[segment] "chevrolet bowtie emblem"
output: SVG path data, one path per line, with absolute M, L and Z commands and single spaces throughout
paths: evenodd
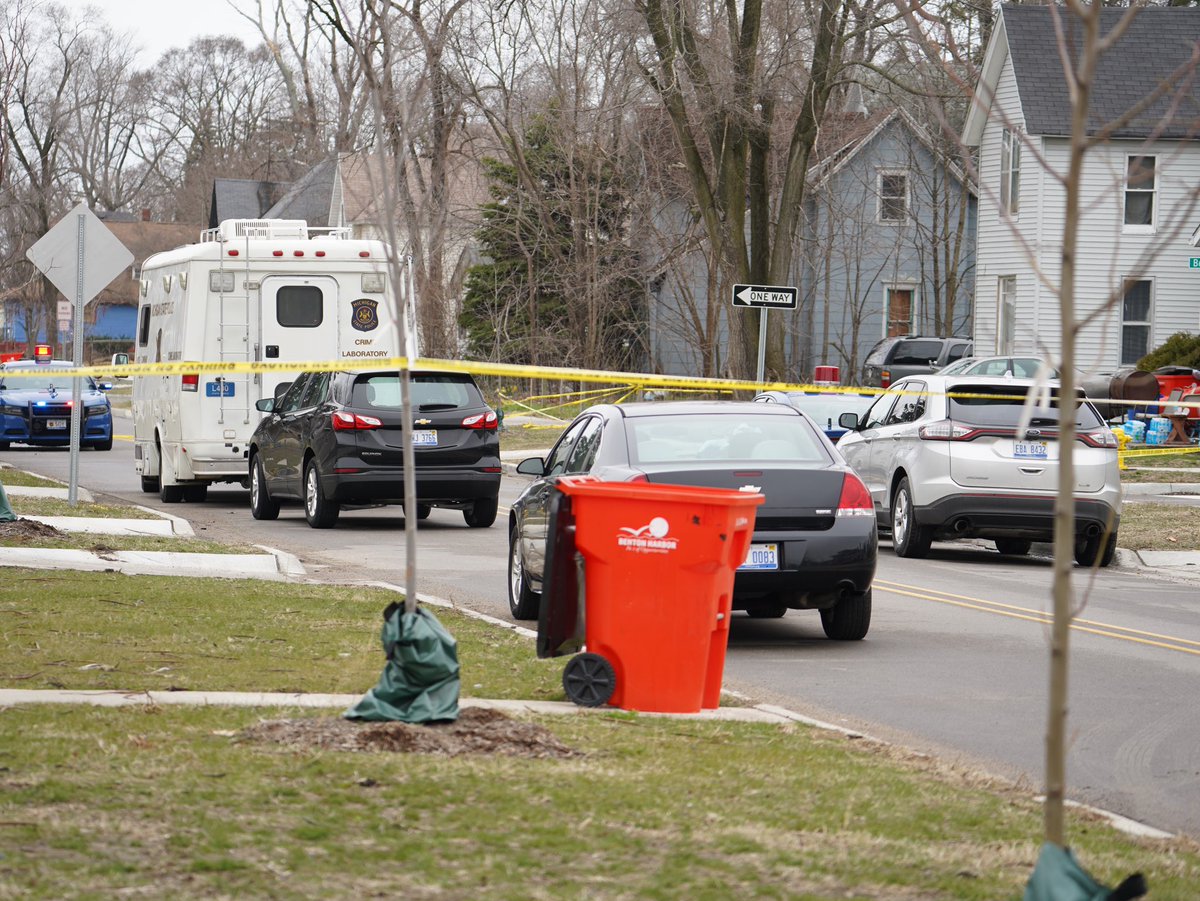
M 432 423 L 432 420 L 428 419 L 419 419 L 415 421 L 415 425 L 428 425 Z

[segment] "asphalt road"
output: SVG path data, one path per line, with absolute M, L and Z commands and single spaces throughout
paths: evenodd
M 875 588 L 872 630 L 862 643 L 834 643 L 824 638 L 816 612 L 792 612 L 779 621 L 734 617 L 726 666 L 726 685 L 757 698 L 1021 781 L 1037 791 L 1043 770 L 1051 569 L 1048 558 L 1003 558 L 991 550 L 964 544 L 937 544 L 927 560 L 899 560 L 884 541 Z M 1075 571 L 1079 616 L 1071 635 L 1069 796 L 1166 830 L 1200 835 L 1200 618 L 1200 586 L 1139 571 L 1109 569 L 1090 582 L 1085 571 Z M 213 490 L 204 504 L 164 504 L 139 490 L 129 442 L 118 439 L 113 451 L 81 454 L 80 484 L 95 492 L 183 516 L 206 538 L 272 546 L 297 554 L 314 578 L 332 581 L 403 581 L 403 519 L 394 508 L 347 511 L 333 530 L 311 530 L 299 509 L 285 507 L 278 522 L 258 523 L 250 517 L 246 490 Z M 420 590 L 506 619 L 504 506 L 520 491 L 522 479 L 504 478 L 501 517 L 491 530 L 469 529 L 458 512 L 436 510 L 418 531 L 417 570 Z M 17 448 L 0 454 L 17 467 L 67 479 L 69 459 L 67 451 Z

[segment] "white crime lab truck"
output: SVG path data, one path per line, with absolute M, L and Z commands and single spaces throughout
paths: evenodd
M 310 228 L 304 220 L 228 220 L 202 233 L 199 242 L 150 256 L 141 269 L 134 363 L 175 363 L 170 373 L 135 376 L 133 384 L 134 459 L 143 492 L 158 492 L 163 502 L 202 501 L 212 483 L 248 483 L 248 441 L 262 416 L 254 404 L 294 380 L 298 372 L 286 369 L 254 372 L 245 363 L 300 361 L 340 361 L 353 369 L 402 355 L 387 247 L 382 241 L 351 238 L 349 229 Z M 229 372 L 187 372 L 187 362 L 229 363 Z M 399 280 L 404 301 L 411 293 L 407 277 Z

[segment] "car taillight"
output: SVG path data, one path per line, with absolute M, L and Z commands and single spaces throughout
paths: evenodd
M 1076 437 L 1079 441 L 1088 446 L 1103 448 L 1118 448 L 1118 440 L 1111 430 L 1106 429 L 1093 431 L 1083 432 L 1078 433 Z
M 864 483 L 855 475 L 846 472 L 843 479 L 842 489 L 836 513 L 837 517 L 850 516 L 873 516 L 875 511 L 871 497 Z
M 645 483 L 649 482 L 648 476 L 644 473 L 640 473 L 633 476 L 625 481 L 632 482 L 638 482 Z
M 922 426 L 918 429 L 918 436 L 923 440 L 958 441 L 968 440 L 978 434 L 979 430 L 955 422 L 951 420 L 942 420 Z
M 476 429 L 495 430 L 498 426 L 498 419 L 497 414 L 490 410 L 485 413 L 478 414 L 466 417 L 462 420 L 461 427 L 469 429 Z
M 331 414 L 332 427 L 335 431 L 348 430 L 368 430 L 378 428 L 382 425 L 382 421 L 375 417 L 341 411 L 336 411 Z
M 181 390 L 185 391 L 194 392 L 198 391 L 199 374 L 191 373 L 193 374 L 183 374 L 181 377 Z
M 886 388 L 890 386 L 891 382 L 890 370 L 882 369 L 880 375 L 881 387 Z

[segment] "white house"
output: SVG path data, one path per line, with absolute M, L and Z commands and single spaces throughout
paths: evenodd
M 1188 66 L 1200 36 L 1200 8 L 1145 7 L 1098 65 L 1090 104 L 1089 133 L 1108 137 L 1085 156 L 1076 286 L 1077 320 L 1090 319 L 1076 341 L 1077 366 L 1097 373 L 1132 365 L 1176 331 L 1200 331 L 1200 253 L 1188 241 L 1200 215 L 1196 202 L 1200 179 L 1200 106 L 1196 71 Z M 1057 357 L 1061 347 L 1058 298 L 1064 216 L 1070 109 L 1054 18 L 1061 19 L 1073 59 L 1079 30 L 1067 9 L 1038 5 L 1002 5 L 986 51 L 981 76 L 964 130 L 965 144 L 978 150 L 978 210 L 974 333 L 975 353 L 1023 353 Z M 1101 30 L 1107 35 L 1128 9 L 1103 9 Z

